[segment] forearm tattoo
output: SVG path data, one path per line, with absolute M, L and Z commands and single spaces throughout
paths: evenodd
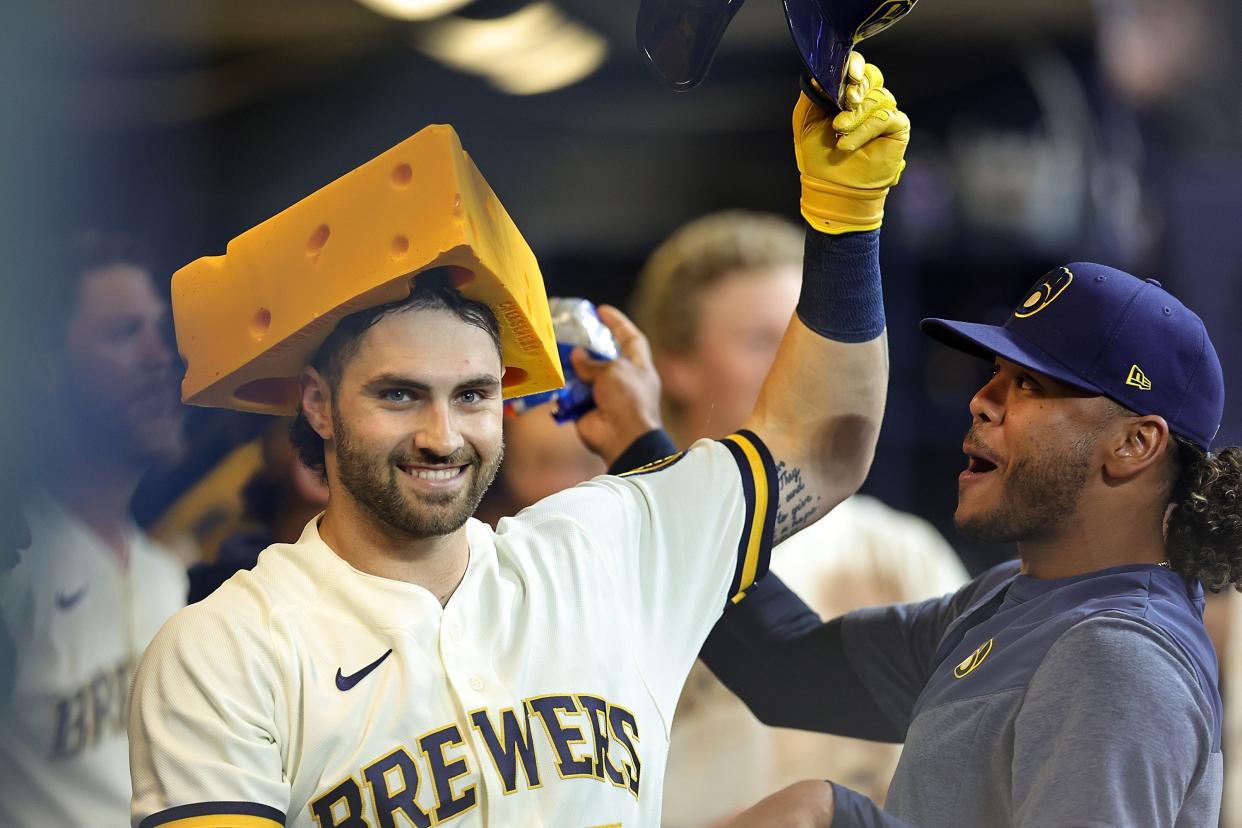
M 799 531 L 812 522 L 818 517 L 822 497 L 808 489 L 801 468 L 789 466 L 780 460 L 777 464 L 777 475 L 779 488 L 774 541 L 778 543 Z

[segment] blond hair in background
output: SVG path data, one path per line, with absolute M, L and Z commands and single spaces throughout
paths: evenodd
M 749 272 L 783 264 L 801 265 L 804 248 L 804 233 L 798 226 L 780 216 L 741 210 L 727 210 L 702 216 L 680 227 L 651 254 L 640 274 L 632 303 L 634 320 L 647 335 L 654 351 L 684 352 L 693 348 L 698 320 L 693 307 L 699 296 L 732 272 Z
M 668 430 L 679 445 L 685 446 L 702 436 L 721 438 L 740 426 L 753 405 L 791 315 L 800 289 L 804 236 L 800 228 L 780 216 L 736 210 L 708 214 L 681 227 L 654 251 L 640 274 L 632 304 L 636 323 L 648 335 L 663 388 L 663 412 Z

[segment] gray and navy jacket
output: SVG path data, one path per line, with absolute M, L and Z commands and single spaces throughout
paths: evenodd
M 1222 788 L 1221 711 L 1216 658 L 1202 621 L 1204 598 L 1200 584 L 1155 565 L 1121 566 L 1061 580 L 1041 580 L 1021 575 L 1015 561 L 989 570 L 953 595 L 920 603 L 863 609 L 824 624 L 773 575 L 725 614 L 702 651 L 706 664 L 768 724 L 906 744 L 883 811 L 866 798 L 838 786 L 835 826 L 878 826 L 1215 826 Z

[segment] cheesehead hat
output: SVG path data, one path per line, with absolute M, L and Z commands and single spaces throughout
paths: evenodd
M 181 396 L 189 404 L 286 415 L 295 413 L 299 402 L 299 375 L 340 319 L 358 311 L 405 298 L 418 274 L 445 269 L 462 295 L 489 306 L 500 323 L 504 397 L 516 397 L 561 387 L 563 379 L 543 281 L 535 256 L 449 125 L 432 125 L 230 241 L 223 256 L 202 257 L 176 271 L 172 280 L 172 302 L 178 347 L 187 366 Z

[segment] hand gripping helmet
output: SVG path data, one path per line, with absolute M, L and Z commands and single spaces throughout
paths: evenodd
M 641 0 L 637 25 L 637 39 L 640 50 L 659 76 L 669 85 L 680 90 L 692 88 L 704 80 L 725 30 L 745 0 Z M 783 0 L 790 31 L 809 76 L 840 106 L 847 55 L 858 42 L 891 26 L 911 10 L 918 0 Z

